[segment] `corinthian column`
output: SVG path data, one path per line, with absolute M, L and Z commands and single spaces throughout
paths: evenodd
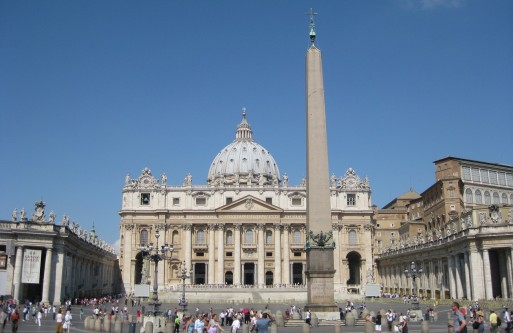
M 265 260 L 264 262 L 265 256 L 265 245 L 264 240 L 265 236 L 264 235 L 265 225 L 260 223 L 257 227 L 258 231 L 258 244 L 257 248 L 258 256 L 258 270 L 257 285 L 262 288 L 265 284 Z
M 280 224 L 276 224 L 274 225 L 275 251 L 275 263 L 274 282 L 273 280 L 274 285 L 283 283 L 282 282 L 281 257 L 281 236 L 280 234 L 281 226 Z
M 184 224 L 183 227 L 185 231 L 185 267 L 192 267 L 192 225 L 190 224 Z M 185 280 L 187 284 L 191 284 L 191 279 L 189 278 Z
M 283 225 L 283 237 L 284 241 L 283 252 L 283 267 L 284 271 L 283 276 L 283 283 L 285 284 L 289 284 L 291 283 L 290 274 L 290 253 L 289 236 L 290 224 L 287 224 Z
M 235 224 L 234 227 L 234 234 L 235 238 L 234 243 L 235 241 L 234 250 L 234 282 L 233 280 L 234 285 L 240 285 L 241 283 L 241 224 Z
M 209 238 L 208 251 L 209 255 L 208 260 L 208 280 L 207 284 L 214 284 L 215 282 L 215 225 L 210 225 L 208 226 Z
M 491 277 L 490 262 L 489 253 L 488 249 L 483 249 L 484 274 L 485 279 L 485 283 L 486 299 L 490 300 L 494 298 L 493 294 L 493 290 L 492 286 Z
M 217 226 L 218 240 L 218 270 L 217 279 L 216 283 L 220 284 L 224 284 L 224 225 L 222 224 L 218 224 Z

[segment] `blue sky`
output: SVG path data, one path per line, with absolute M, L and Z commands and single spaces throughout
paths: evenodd
M 241 119 L 241 108 L 246 107 L 255 140 L 273 153 L 282 173 L 287 172 L 290 184 L 298 184 L 305 173 L 305 53 L 309 45 L 307 12 L 311 6 L 316 12 L 317 44 L 323 53 L 330 171 L 341 177 L 350 166 L 362 177 L 368 176 L 371 184 L 373 203 L 381 207 L 412 187 L 420 193 L 434 182 L 433 160 L 449 156 L 513 165 L 513 0 L 360 0 L 306 1 L 299 0 L 223 1 L 20 1 L 0 1 L 0 124 L 1 128 L 0 197 L 0 219 L 9 219 L 13 209 L 25 208 L 30 216 L 36 201 L 42 199 L 61 221 L 63 213 L 88 230 L 94 224 L 100 237 L 113 244 L 119 237 L 119 210 L 121 206 L 121 191 L 126 173 L 136 177 L 145 166 L 157 176 L 166 172 L 169 184 L 180 184 L 187 173 L 193 173 L 193 184 L 204 184 L 210 164 L 218 152 L 234 139 L 235 128 Z

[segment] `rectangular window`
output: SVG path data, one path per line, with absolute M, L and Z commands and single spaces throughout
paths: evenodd
M 141 193 L 141 200 L 140 204 L 143 205 L 150 205 L 150 193 Z
M 355 206 L 356 204 L 356 195 L 354 194 L 347 194 L 347 205 L 350 206 Z
M 488 170 L 483 170 L 482 168 L 480 171 L 481 176 L 481 180 L 483 183 L 487 183 L 488 185 L 489 181 Z
M 500 172 L 499 174 L 498 172 L 498 179 L 499 185 L 505 186 L 506 184 L 506 178 L 505 173 Z
M 470 169 L 469 167 L 462 167 L 462 176 L 463 180 L 471 180 L 471 176 Z
M 268 197 L 265 199 L 266 203 L 271 204 L 272 204 L 272 198 L 270 197 Z
M 497 172 L 495 171 L 490 171 L 489 175 L 490 177 L 490 183 L 493 184 L 498 184 L 497 177 Z
M 173 205 L 176 206 L 180 205 L 180 198 L 173 198 Z
M 297 257 L 301 257 L 301 252 L 294 252 L 294 256 Z
M 479 169 L 475 168 L 473 168 L 471 169 L 472 181 L 476 182 L 480 182 L 481 181 L 479 171 Z
M 231 252 L 226 252 L 226 257 L 232 257 L 233 255 L 233 253 Z
M 268 257 L 272 257 L 273 255 L 273 253 L 271 252 L 266 252 L 266 256 Z
M 198 252 L 197 251 L 196 256 L 201 257 L 205 256 L 204 255 L 204 252 Z
M 513 187 L 513 174 L 509 173 L 507 173 L 506 176 L 506 180 L 507 186 L 512 187 Z
M 302 199 L 300 198 L 292 198 L 292 205 L 295 206 L 301 206 L 302 204 Z
M 233 202 L 233 198 L 231 197 L 227 197 L 226 200 L 226 204 L 229 204 Z
M 198 197 L 197 199 L 196 197 L 196 205 L 201 206 L 207 205 L 206 204 L 206 198 L 202 197 Z

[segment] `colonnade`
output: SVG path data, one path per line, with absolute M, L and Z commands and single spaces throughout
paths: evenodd
M 439 299 L 492 299 L 497 297 L 508 298 L 513 298 L 513 247 L 496 247 L 478 248 L 472 241 L 463 246 L 451 249 L 450 252 L 443 250 L 424 251 L 420 253 L 406 251 L 399 255 L 385 259 L 384 257 L 380 258 L 378 268 L 384 292 L 404 294 L 412 294 L 412 279 L 407 272 L 413 258 L 419 258 L 415 260 L 417 268 L 422 268 L 422 272 L 417 275 L 417 286 L 420 296 Z
M 107 256 L 101 255 L 96 257 L 94 252 L 83 252 L 79 251 L 75 254 L 67 253 L 63 246 L 53 247 L 38 247 L 19 245 L 16 248 L 15 263 L 13 267 L 12 279 L 13 287 L 13 298 L 19 302 L 22 302 L 24 297 L 34 298 L 38 296 L 32 295 L 27 295 L 23 291 L 24 282 L 22 282 L 24 249 L 28 248 L 32 249 L 41 250 L 44 254 L 43 277 L 41 291 L 41 302 L 46 303 L 60 304 L 64 299 L 85 296 L 97 296 L 108 293 L 114 293 L 114 287 L 115 275 L 114 259 L 107 260 Z

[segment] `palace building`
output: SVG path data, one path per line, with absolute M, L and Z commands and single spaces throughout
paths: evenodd
M 435 299 L 473 299 L 513 298 L 513 166 L 452 157 L 446 157 L 435 162 L 435 182 L 420 195 L 412 192 L 404 195 L 376 213 L 375 241 L 377 254 L 376 259 L 380 282 L 384 292 L 403 294 L 412 294 L 417 289 L 418 295 Z M 423 271 L 413 280 L 407 272 L 413 261 Z M 393 223 L 397 227 L 392 230 Z
M 183 265 L 193 270 L 192 276 L 185 282 L 192 286 L 243 286 L 255 288 L 282 288 L 286 286 L 304 286 L 306 282 L 306 178 L 298 185 L 289 184 L 287 174 L 282 174 L 274 157 L 253 139 L 253 133 L 244 112 L 233 140 L 216 155 L 209 167 L 206 184 L 193 184 L 191 174 L 186 176 L 182 184 L 169 185 L 165 173 L 156 178 L 148 168 L 144 168 L 137 178 L 126 177 L 122 193 L 120 232 L 120 263 L 125 291 L 132 292 L 136 284 L 153 283 L 154 265 L 145 260 L 141 246 L 158 243 L 155 234 L 159 231 L 158 245 L 170 244 L 173 248 L 173 260 L 158 262 L 158 289 L 172 289 L 181 284 L 179 272 Z M 368 271 L 373 268 L 371 227 L 372 223 L 371 191 L 368 178 L 361 179 L 353 169 L 348 169 L 341 177 L 331 175 L 329 188 L 330 192 L 332 237 L 336 245 L 334 255 L 334 286 L 336 294 L 344 295 L 349 291 L 360 292 L 365 284 Z

